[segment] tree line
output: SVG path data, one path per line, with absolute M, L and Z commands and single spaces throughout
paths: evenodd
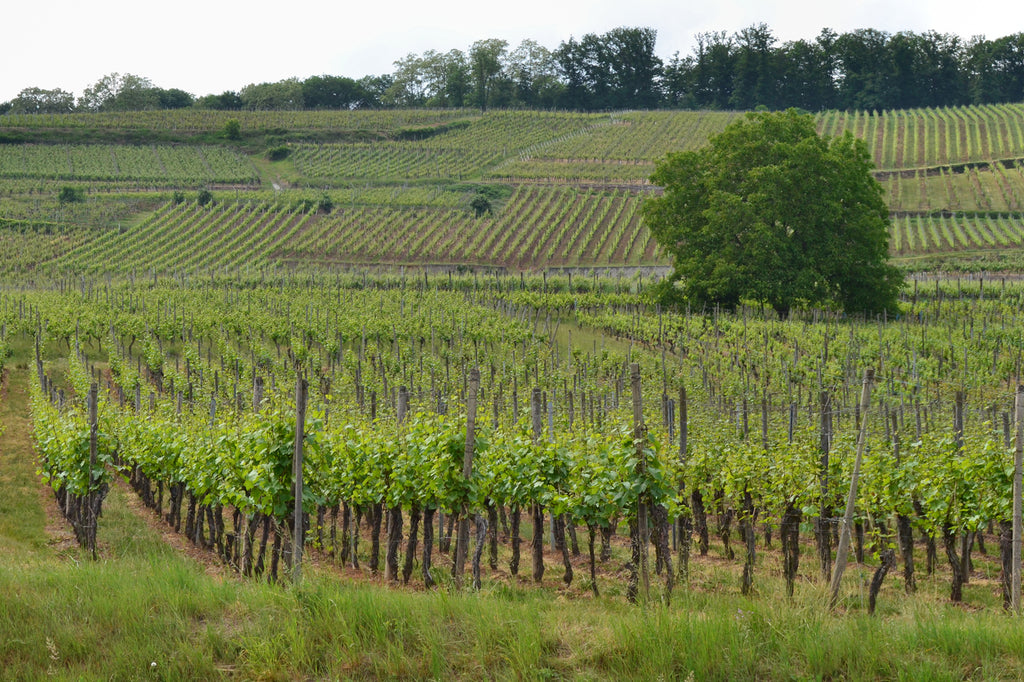
M 447 107 L 561 109 L 591 111 L 618 109 L 783 109 L 795 107 L 810 111 L 833 109 L 877 110 L 1024 101 L 1024 31 L 991 40 L 978 36 L 965 40 L 955 34 L 861 29 L 841 34 L 826 28 L 813 40 L 780 41 L 766 24 L 755 24 L 730 35 L 724 31 L 697 33 L 695 46 L 688 56 L 676 52 L 666 63 L 655 54 L 656 30 L 646 27 L 617 27 L 605 33 L 571 37 L 552 50 L 528 38 L 513 48 L 503 39 L 478 40 L 465 50 L 412 52 L 395 61 L 392 73 L 359 77 L 325 75 L 249 84 L 239 90 L 197 97 L 179 89 L 162 89 L 143 77 L 113 73 L 102 78 L 78 97 L 60 89 L 25 88 L 14 100 L 0 104 L 0 113 L 63 113 L 75 111 L 117 111 L 190 107 L 231 110 Z

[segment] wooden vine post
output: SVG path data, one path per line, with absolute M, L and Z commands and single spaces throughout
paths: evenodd
M 293 555 L 292 573 L 293 581 L 297 585 L 301 580 L 301 566 L 303 543 L 303 482 L 302 477 L 303 459 L 304 421 L 305 423 L 308 381 L 299 373 L 296 388 L 296 422 L 293 463 L 294 497 Z
M 832 432 L 831 397 L 827 391 L 821 391 L 820 396 L 820 460 L 818 474 L 820 489 L 820 508 L 815 530 L 816 542 L 819 554 L 819 560 L 823 579 L 829 578 L 831 571 L 831 524 L 832 510 L 828 497 L 829 485 L 828 475 L 829 465 L 829 455 L 832 438 Z
M 688 567 L 692 538 L 693 522 L 692 513 L 686 500 L 685 491 L 685 483 L 681 480 L 679 485 L 680 512 L 677 523 L 678 533 L 678 574 L 680 579 L 686 583 L 689 576 Z M 685 386 L 680 386 L 679 401 L 679 460 L 681 469 L 685 470 L 687 462 L 688 430 L 688 416 L 687 395 Z
M 89 441 L 89 484 L 86 496 L 86 507 L 88 515 L 88 525 L 87 530 L 88 544 L 94 560 L 97 560 L 96 545 L 98 506 L 97 498 L 100 494 L 96 487 L 95 471 L 98 455 L 98 386 L 94 381 L 90 386 L 87 398 L 87 405 L 90 434 Z
M 477 398 L 480 381 L 479 369 L 475 367 L 470 370 L 467 397 L 467 413 L 466 440 L 464 452 L 463 475 L 467 491 L 472 474 L 473 459 L 475 451 L 475 422 L 477 407 Z M 469 536 L 469 499 L 463 499 L 459 518 L 456 550 L 455 571 L 455 582 L 456 588 L 461 588 L 466 559 L 468 554 Z
M 37 374 L 37 378 L 41 389 L 45 394 L 46 391 L 46 379 L 43 368 L 43 364 L 41 356 L 40 339 L 41 332 L 35 336 L 35 358 Z
M 544 512 L 543 507 L 536 501 L 531 504 L 531 513 L 533 525 L 533 535 L 531 541 L 532 567 L 532 577 L 535 582 L 541 582 L 545 571 L 543 556 Z M 542 436 L 542 393 L 540 388 L 534 387 L 531 396 L 531 424 L 532 442 L 535 447 L 539 447 Z
M 642 599 L 646 602 L 649 598 L 649 583 L 648 554 L 649 532 L 647 508 L 649 493 L 640 494 L 637 504 L 637 527 L 634 541 L 638 546 L 638 551 L 634 551 L 634 560 L 638 563 Z M 646 434 L 646 426 L 643 419 L 643 414 L 640 367 L 638 363 L 631 363 L 631 386 L 633 409 L 634 441 L 637 449 L 637 460 L 636 475 L 640 477 L 646 477 L 646 454 L 645 450 Z
M 1022 534 L 1022 469 L 1024 469 L 1024 386 L 1018 386 L 1016 394 L 1015 407 L 1016 436 L 1013 487 L 1012 573 L 1011 582 L 1011 607 L 1014 613 L 1020 615 L 1021 611 L 1021 566 Z
M 845 569 L 849 547 L 860 467 L 864 451 L 867 432 L 867 412 L 869 405 L 871 385 L 874 377 L 874 369 L 867 368 L 864 374 L 860 404 L 861 421 L 857 441 L 856 454 L 845 512 L 840 531 L 839 543 L 830 588 L 830 608 L 835 606 L 838 599 L 839 590 L 843 573 Z

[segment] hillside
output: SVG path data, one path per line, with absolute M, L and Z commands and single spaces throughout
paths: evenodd
M 504 267 L 513 271 L 567 267 L 665 265 L 636 212 L 644 194 L 655 190 L 646 179 L 664 152 L 697 147 L 739 114 L 732 112 L 634 112 L 586 114 L 516 111 L 425 110 L 417 111 L 275 112 L 220 112 L 194 111 L 16 116 L 0 116 L 0 240 L 5 272 L 152 269 L 169 272 L 228 268 L 390 263 Z M 868 142 L 893 218 L 892 254 L 910 268 L 1020 269 L 1024 229 L 1024 104 L 880 112 L 826 112 L 817 117 L 823 134 L 850 132 Z M 238 122 L 237 135 L 229 132 L 231 119 Z

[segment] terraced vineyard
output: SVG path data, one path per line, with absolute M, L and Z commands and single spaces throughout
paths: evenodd
M 213 146 L 202 147 L 107 145 L 0 145 L 0 178 L 66 180 L 96 182 L 116 182 L 174 187 L 197 187 L 212 183 L 251 184 L 258 182 L 258 175 L 249 160 L 228 148 Z
M 668 151 L 698 147 L 740 114 L 733 112 L 625 112 L 610 114 L 446 111 L 264 112 L 157 112 L 0 118 L 0 135 L 15 143 L 0 146 L 0 224 L 27 235 L 40 234 L 40 242 L 24 249 L 33 261 L 16 254 L 2 268 L 21 272 L 42 261 L 47 267 L 101 270 L 144 266 L 172 270 L 250 265 L 375 263 L 481 265 L 533 270 L 546 267 L 665 264 L 636 212 L 657 159 Z M 818 115 L 819 130 L 826 135 L 850 131 L 867 142 L 893 216 L 892 252 L 909 264 L 970 254 L 986 267 L 1019 267 L 1024 199 L 1024 104 L 885 112 L 828 112 Z M 96 134 L 102 139 L 145 134 L 161 130 L 161 144 L 53 144 L 66 136 Z M 134 215 L 99 208 L 140 190 L 152 192 Z M 232 183 L 231 193 L 215 192 L 215 206 L 199 209 L 190 190 Z M 86 209 L 57 203 L 56 195 L 69 182 L 83 189 Z M 222 130 L 229 119 L 239 120 L 243 139 L 229 145 Z M 266 161 L 266 148 L 287 149 L 285 160 Z M 492 197 L 478 213 L 470 206 L 476 195 Z
M 1024 158 L 1024 103 L 882 112 L 829 112 L 819 116 L 819 131 L 833 136 L 848 131 L 867 142 L 878 169 L 909 169 L 975 162 Z
M 990 211 L 1015 211 L 1024 209 L 1024 174 L 1021 167 L 1002 162 L 995 162 L 991 164 L 975 164 L 957 167 L 948 166 L 900 172 L 882 176 L 882 182 L 890 209 L 894 212 L 939 210 Z
M 498 213 L 477 217 L 462 208 L 445 205 L 449 198 L 439 194 L 431 203 L 417 204 L 397 191 L 392 202 L 339 204 L 328 214 L 302 205 L 296 208 L 261 202 L 236 201 L 200 206 L 195 202 L 167 203 L 134 230 L 106 230 L 53 259 L 51 264 L 61 271 L 106 271 L 111 263 L 138 263 L 137 254 L 146 253 L 145 267 L 167 272 L 266 267 L 278 264 L 325 263 L 468 263 L 497 265 L 514 269 L 527 269 L 539 261 L 558 266 L 612 265 L 625 262 L 656 264 L 664 262 L 657 253 L 656 245 L 638 219 L 639 197 L 627 190 L 581 190 L 569 187 L 524 185 L 517 189 Z M 422 190 L 409 190 L 422 200 L 432 201 Z
M 479 113 L 469 110 L 394 110 L 320 111 L 221 111 L 179 109 L 170 111 L 147 111 L 61 114 L 17 114 L 0 116 L 0 131 L 63 129 L 132 130 L 170 131 L 188 133 L 221 131 L 229 120 L 238 120 L 243 132 L 254 130 L 324 130 L 369 131 L 382 134 L 422 126 L 435 126 L 454 121 L 474 119 Z
M 489 173 L 489 177 L 511 181 L 549 180 L 554 181 L 632 183 L 645 184 L 654 167 L 654 162 L 664 155 L 666 151 L 692 149 L 704 144 L 710 135 L 720 132 L 737 114 L 733 112 L 694 112 L 683 117 L 677 112 L 630 112 L 611 116 L 602 122 L 578 134 L 566 136 L 548 144 L 525 150 L 516 158 L 510 158 Z

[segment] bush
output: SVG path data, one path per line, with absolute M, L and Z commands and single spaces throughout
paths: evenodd
M 477 194 L 470 203 L 471 208 L 474 210 L 476 217 L 480 217 L 486 214 L 490 214 L 492 211 L 492 207 L 489 199 L 483 194 Z
M 174 191 L 172 195 L 172 201 L 175 205 L 183 203 L 185 200 L 185 194 L 181 191 Z
M 76 203 L 84 201 L 84 191 L 82 188 L 67 186 L 65 186 L 60 189 L 58 196 L 58 201 L 63 204 L 66 203 Z
M 224 133 L 228 140 L 239 140 L 241 137 L 241 133 L 240 122 L 236 119 L 232 118 L 227 120 L 224 127 Z
M 200 206 L 204 206 L 211 202 L 213 198 L 212 193 L 207 189 L 201 189 L 197 194 L 197 202 Z
M 283 160 L 289 156 L 291 150 L 286 146 L 283 145 L 270 148 L 266 152 L 266 158 L 271 161 L 279 161 Z

